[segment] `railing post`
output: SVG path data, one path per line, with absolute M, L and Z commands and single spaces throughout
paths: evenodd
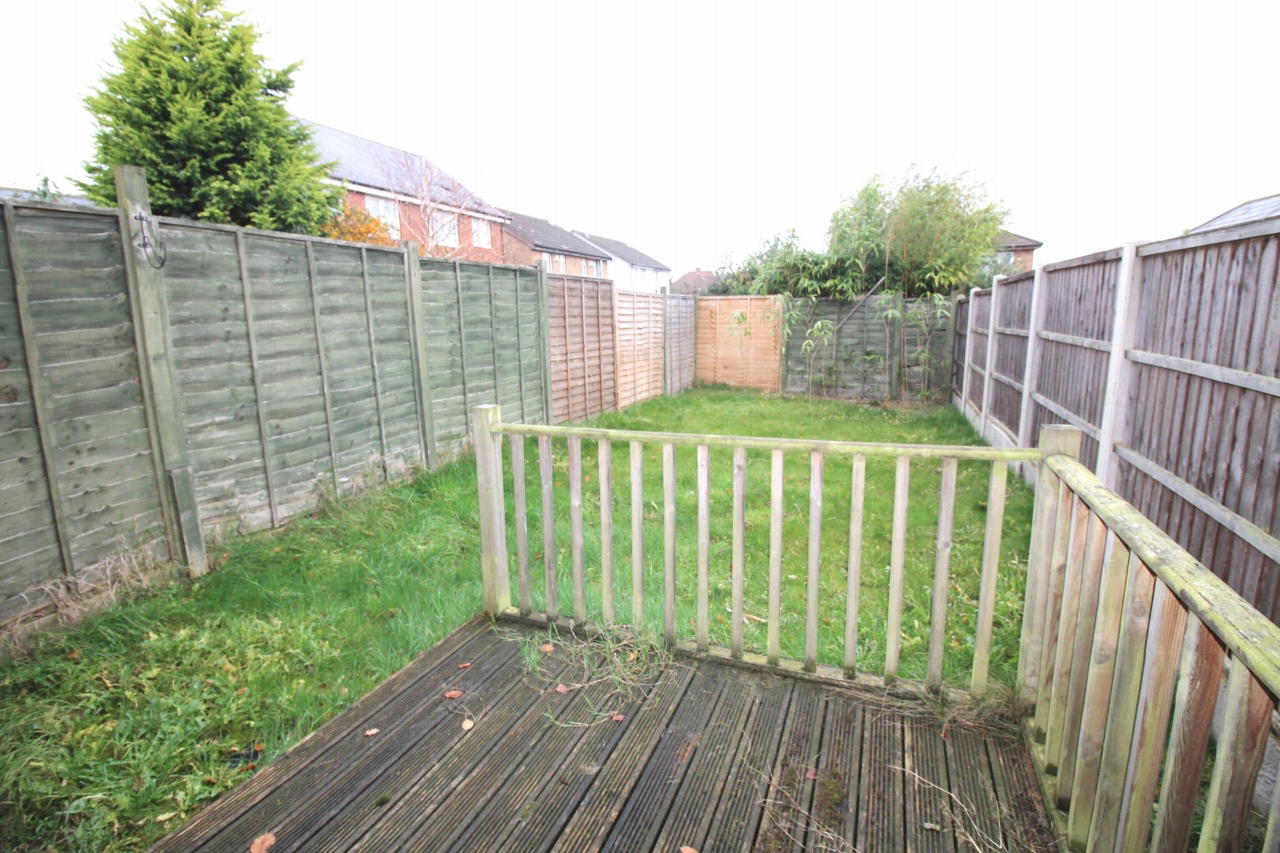
M 1064 455 L 1079 459 L 1082 435 L 1078 427 L 1066 425 L 1047 425 L 1042 427 L 1038 446 L 1043 455 L 1036 478 L 1036 492 L 1027 568 L 1027 576 L 1018 668 L 1019 704 L 1024 712 L 1035 707 L 1039 689 L 1041 652 L 1049 586 L 1049 575 L 1058 511 L 1059 480 L 1048 467 L 1046 460 L 1053 455 Z
M 510 596 L 501 456 L 501 436 L 493 435 L 492 426 L 501 423 L 501 411 L 498 405 L 483 405 L 473 408 L 473 431 L 475 444 L 480 524 L 483 604 L 485 612 L 492 616 L 500 615 L 510 607 Z
M 1111 339 L 1112 346 L 1108 366 L 1096 469 L 1097 477 L 1109 488 L 1116 489 L 1117 458 L 1114 446 L 1122 437 L 1129 406 L 1130 388 L 1134 368 L 1127 356 L 1128 350 L 1133 347 L 1136 338 L 1141 279 L 1141 262 L 1137 255 L 1135 242 L 1123 245 L 1116 287 Z

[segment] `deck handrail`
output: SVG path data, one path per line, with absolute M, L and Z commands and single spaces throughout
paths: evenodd
M 1229 672 L 1212 776 L 1200 832 L 1199 851 L 1240 850 L 1280 688 L 1280 629 L 1074 458 L 1049 452 L 1040 471 L 1027 586 L 1019 676 L 1025 728 L 1047 796 L 1065 817 L 1060 828 L 1071 851 L 1165 851 L 1186 849 L 1201 788 L 1202 772 L 1224 673 Z M 1273 799 L 1265 850 L 1280 845 L 1280 799 Z

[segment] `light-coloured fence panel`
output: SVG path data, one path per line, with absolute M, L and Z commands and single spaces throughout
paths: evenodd
M 1022 413 L 1023 384 L 1029 345 L 1029 336 L 1034 278 L 1034 272 L 1025 272 L 999 282 L 994 328 L 995 350 L 993 354 L 988 416 L 1006 435 L 1012 444 L 1018 443 Z
M 96 564 L 125 549 L 167 543 L 173 512 L 164 498 L 164 476 L 140 362 L 134 299 L 122 236 L 123 219 L 118 210 L 31 205 L 5 201 L 0 236 L 0 546 L 0 621 L 42 605 L 61 580 L 99 580 Z
M 675 395 L 693 387 L 696 370 L 696 330 L 698 297 L 684 294 L 674 294 L 666 296 L 666 394 Z
M 696 375 L 699 381 L 710 384 L 724 384 L 773 391 L 780 390 L 783 337 L 783 308 L 780 298 L 768 296 L 719 296 L 698 298 Z
M 552 275 L 546 277 L 547 287 L 551 388 L 553 422 L 578 421 L 617 408 L 614 326 L 614 284 L 607 280 L 564 275 Z
M 623 408 L 663 394 L 665 375 L 665 295 L 616 290 L 614 316 L 615 326 L 617 407 Z

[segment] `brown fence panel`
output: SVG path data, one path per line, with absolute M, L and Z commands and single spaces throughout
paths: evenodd
M 972 405 L 975 412 L 982 413 L 985 389 L 985 368 L 987 357 L 991 301 L 991 290 L 979 290 L 972 293 L 970 299 L 970 309 L 969 374 L 967 397 L 967 402 Z
M 782 342 L 782 303 L 774 296 L 721 296 L 698 298 L 696 379 L 705 383 L 715 383 L 773 391 L 780 391 Z
M 46 603 L 49 589 L 63 578 L 101 580 L 101 562 L 123 551 L 166 541 L 167 508 L 162 498 L 164 482 L 140 370 L 135 325 L 136 300 L 127 277 L 120 216 L 115 209 L 67 208 L 7 203 L 0 224 L 0 621 Z
M 1204 246 L 1191 239 L 1139 250 L 1141 265 L 1134 356 L 1174 357 L 1159 364 L 1135 362 L 1127 427 L 1117 437 L 1132 455 L 1121 454 L 1119 492 L 1272 620 L 1280 620 L 1280 544 L 1274 537 L 1280 529 L 1280 340 L 1280 281 L 1277 274 L 1280 234 L 1273 233 L 1238 239 L 1216 239 Z
M 678 394 L 693 387 L 696 370 L 696 348 L 697 296 L 673 294 L 666 296 L 666 393 L 670 395 Z
M 616 290 L 615 326 L 617 407 L 623 408 L 663 394 L 665 366 L 665 295 Z
M 1022 410 L 1022 389 L 1027 361 L 1034 277 L 1034 272 L 1028 271 L 1000 282 L 996 310 L 995 351 L 988 417 L 1005 431 L 1015 446 L 1018 442 Z
M 954 319 L 955 333 L 954 331 L 951 373 L 951 386 L 953 402 L 959 403 L 963 401 L 963 389 L 965 374 L 965 363 L 968 340 L 968 322 L 970 303 L 968 296 L 962 296 L 956 303 L 956 313 Z
M 612 281 L 563 275 L 547 276 L 547 288 L 553 419 L 554 423 L 582 420 L 617 407 L 615 354 L 613 337 L 614 287 Z
M 1036 437 L 1044 424 L 1072 423 L 1084 431 L 1081 454 L 1081 462 L 1091 468 L 1096 466 L 1098 454 L 1097 440 L 1102 421 L 1120 253 L 1119 249 L 1043 267 L 1042 297 L 1045 301 L 1039 345 L 1042 352 L 1034 388 L 1031 435 Z

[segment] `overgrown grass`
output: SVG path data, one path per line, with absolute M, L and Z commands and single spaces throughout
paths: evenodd
M 474 465 L 465 460 L 442 471 L 338 504 L 280 530 L 232 540 L 214 554 L 218 569 L 198 583 L 177 582 L 39 642 L 30 658 L 0 664 L 0 848 L 16 850 L 139 851 L 321 724 L 481 609 Z M 958 413 L 948 408 L 896 410 L 706 388 L 599 419 L 607 427 L 924 443 L 976 444 L 977 436 Z M 963 684 L 971 657 L 989 465 L 962 462 L 958 484 L 949 620 L 948 679 Z M 902 668 L 904 677 L 922 677 L 926 655 L 939 478 L 937 462 L 912 465 Z M 867 475 L 867 507 L 859 659 L 872 672 L 883 666 L 893 462 L 870 460 Z M 1011 473 L 992 660 L 993 677 L 1010 681 L 1016 658 L 1032 494 Z M 821 660 L 841 662 L 850 462 L 835 457 L 827 462 L 823 534 Z M 801 656 L 807 543 L 808 460 L 797 454 L 787 465 L 782 653 Z M 713 452 L 712 640 L 728 643 L 731 456 Z M 748 460 L 747 612 L 765 615 L 768 538 L 768 458 L 752 453 Z M 661 451 L 646 449 L 646 606 L 649 627 L 662 625 Z M 679 452 L 680 635 L 693 636 L 695 543 L 694 455 Z M 627 448 L 615 448 L 614 491 L 619 616 L 630 614 L 630 505 Z M 587 443 L 584 463 L 590 612 L 599 614 L 598 485 L 594 443 Z M 566 461 L 562 444 L 556 458 L 562 608 L 570 610 Z M 541 552 L 535 453 L 529 443 L 532 550 Z M 746 643 L 763 650 L 764 627 L 749 623 Z M 535 602 L 541 606 L 541 572 L 535 570 Z

